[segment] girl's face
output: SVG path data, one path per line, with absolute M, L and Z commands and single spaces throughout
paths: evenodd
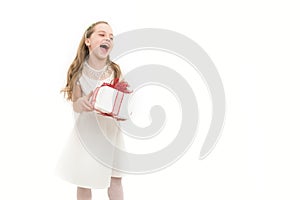
M 106 59 L 113 47 L 113 35 L 111 27 L 107 24 L 101 23 L 102 24 L 98 24 L 92 29 L 94 30 L 90 37 L 85 40 L 85 44 L 88 46 L 90 54 L 90 56 L 94 56 L 99 59 Z

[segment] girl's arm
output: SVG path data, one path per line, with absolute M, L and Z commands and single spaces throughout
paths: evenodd
M 93 93 L 94 92 L 91 92 L 87 95 L 86 96 L 82 96 L 82 93 L 81 88 L 79 84 L 75 84 L 74 88 L 73 89 L 72 97 L 73 105 L 73 109 L 74 111 L 79 113 L 84 112 L 89 112 L 93 110 L 93 107 L 89 100 Z

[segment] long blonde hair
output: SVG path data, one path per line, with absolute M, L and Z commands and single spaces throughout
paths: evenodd
M 76 82 L 81 74 L 82 68 L 82 64 L 85 60 L 86 58 L 89 54 L 89 50 L 85 43 L 86 38 L 90 37 L 94 31 L 94 27 L 99 24 L 103 23 L 109 25 L 107 22 L 103 21 L 99 21 L 95 23 L 94 23 L 90 26 L 87 29 L 83 35 L 81 41 L 80 41 L 76 56 L 69 68 L 67 74 L 67 81 L 66 86 L 60 91 L 63 92 L 66 97 L 67 94 L 67 100 L 72 100 L 72 95 L 74 86 Z M 114 71 L 115 78 L 120 78 L 121 74 L 120 66 L 110 60 L 109 56 L 108 55 L 107 62 L 107 63 Z

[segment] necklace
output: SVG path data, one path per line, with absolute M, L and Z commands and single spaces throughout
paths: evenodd
M 107 69 L 108 66 L 106 64 L 102 69 L 98 70 L 97 70 L 88 65 L 89 64 L 85 61 L 83 64 L 83 70 L 82 72 L 90 78 L 95 80 L 99 80 L 100 78 Z

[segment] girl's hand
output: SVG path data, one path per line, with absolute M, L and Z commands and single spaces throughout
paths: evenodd
M 92 98 L 93 92 L 90 92 L 88 95 L 84 96 L 81 97 L 77 99 L 77 101 L 73 103 L 73 107 L 76 112 L 89 112 L 93 111 L 93 107 L 90 101 L 91 96 Z

